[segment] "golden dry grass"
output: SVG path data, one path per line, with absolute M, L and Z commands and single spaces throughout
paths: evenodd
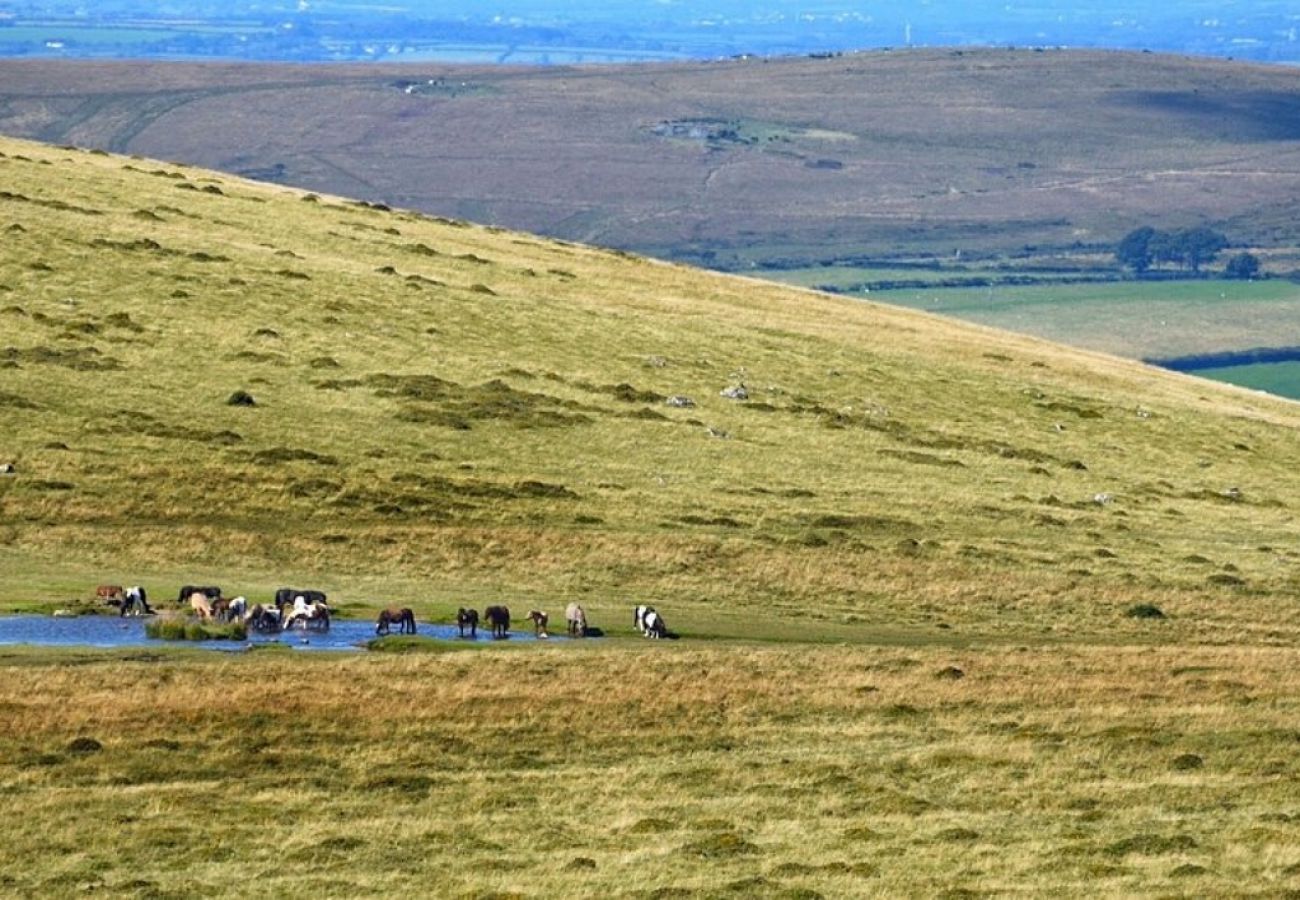
M 1300 887 L 1294 754 L 1297 684 L 1290 650 L 1226 648 L 693 648 L 685 646 L 532 648 L 397 658 L 304 659 L 301 655 L 126 661 L 91 657 L 48 664 L 5 653 L 0 699 L 9 726 L 0 741 L 0 810 L 10 824 L 0 857 L 0 881 L 15 894 L 61 895 L 89 889 L 154 896 L 415 894 L 445 896 L 826 896 L 971 894 L 1234 895 L 1248 889 L 1280 894 Z

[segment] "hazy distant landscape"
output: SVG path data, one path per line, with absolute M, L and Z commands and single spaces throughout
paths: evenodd
M 972 3 L 879 4 L 865 12 L 861 4 L 835 0 L 812 4 L 782 0 L 758 6 L 737 0 L 679 3 L 621 0 L 606 3 L 533 0 L 500 8 L 463 0 L 398 2 L 382 5 L 342 2 L 217 3 L 183 0 L 165 6 L 128 0 L 90 5 L 64 2 L 16 2 L 0 15 L 0 54 L 111 58 L 190 58 L 316 61 L 441 61 L 554 64 L 815 53 L 882 47 L 991 46 L 1062 46 L 1163 51 L 1275 62 L 1300 62 L 1295 6 L 1272 0 L 1237 5 L 1201 0 L 1171 4 L 1109 0 L 1079 4 L 1056 0 L 1014 5 L 988 0 Z

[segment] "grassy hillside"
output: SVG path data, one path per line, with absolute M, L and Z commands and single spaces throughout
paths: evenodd
M 0 418 L 10 475 L 0 475 L 0 607 L 51 609 L 105 581 L 142 582 L 162 596 L 183 581 L 213 581 L 257 598 L 284 582 L 323 586 L 348 613 L 400 599 L 425 622 L 461 604 L 585 602 L 605 641 L 463 645 L 414 639 L 421 654 L 0 649 L 1 892 L 48 897 L 95 890 L 137 896 L 781 897 L 1225 894 L 1300 888 L 1295 809 L 1297 412 L 1296 405 L 1106 357 L 929 316 L 273 187 L 167 164 L 5 140 L 0 143 Z M 633 600 L 656 602 L 682 641 L 622 641 Z M 1158 605 L 1164 620 L 1131 616 L 1138 604 Z M 743 381 L 748 401 L 719 396 Z
M 669 623 L 720 633 L 760 633 L 767 622 L 805 622 L 832 636 L 867 627 L 940 637 L 1037 629 L 1062 636 L 1139 629 L 1122 612 L 1138 601 L 1160 604 L 1188 635 L 1272 640 L 1292 634 L 1297 495 L 1294 405 L 1125 362 L 898 310 L 253 183 L 155 162 L 7 141 L 0 145 L 0 223 L 7 249 L 0 266 L 5 454 L 18 471 L 0 481 L 3 601 L 13 605 L 81 595 L 99 580 L 169 584 L 208 579 L 252 594 L 310 578 L 363 605 L 398 597 L 434 613 L 492 597 L 557 606 L 574 597 L 620 623 L 633 599 L 650 599 L 675 612 Z M 255 406 L 229 405 L 236 391 L 252 395 Z M 748 401 L 719 396 L 743 382 Z M 669 396 L 691 397 L 694 407 L 669 406 Z
M 1287 68 L 1152 54 L 1021 50 L 921 50 L 854 54 L 825 59 L 794 58 L 606 67 L 291 66 L 0 60 L 0 131 L 15 136 L 148 155 L 431 212 L 729 268 L 899 255 L 1036 257 L 1115 243 L 1130 227 L 1214 223 L 1239 245 L 1294 249 L 1300 242 L 1295 208 L 1300 91 Z

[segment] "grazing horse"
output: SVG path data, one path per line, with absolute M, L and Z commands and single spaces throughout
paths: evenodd
M 396 623 L 399 629 L 399 634 L 416 634 L 416 624 L 413 612 L 410 608 L 395 608 L 391 607 L 383 610 L 379 613 L 376 629 L 376 635 L 389 635 L 391 625 Z
M 634 627 L 644 635 L 646 631 L 645 621 L 648 614 L 655 612 L 654 607 L 647 605 L 638 605 L 634 611 Z
M 588 628 L 584 607 L 576 603 L 569 603 L 566 608 L 565 615 L 568 628 L 569 637 L 586 637 Z
M 116 605 L 122 601 L 124 591 L 123 587 L 119 585 L 101 584 L 96 587 L 95 593 L 98 600 L 105 603 Z
M 507 638 L 510 625 L 510 615 L 508 607 L 495 605 L 485 608 L 483 617 L 491 627 L 493 638 Z
M 120 611 L 120 616 L 126 616 L 131 614 L 140 615 L 152 615 L 153 611 L 148 603 L 145 589 L 141 586 L 134 586 L 126 588 Z
M 536 610 L 530 610 L 526 618 L 533 622 L 535 631 L 535 637 L 544 639 L 550 636 L 547 630 L 549 619 L 547 612 Z
M 212 586 L 201 586 L 185 585 L 180 588 L 177 600 L 177 605 L 183 605 L 191 600 L 194 593 L 201 593 L 209 600 L 215 600 L 221 596 L 222 592 L 220 587 Z
M 281 630 L 281 618 L 280 611 L 269 605 L 257 604 L 245 614 L 244 621 L 246 625 L 256 631 L 264 633 L 274 633 Z
M 651 609 L 645 615 L 643 620 L 644 624 L 644 634 L 646 638 L 659 639 L 665 637 L 667 632 L 666 626 L 663 619 L 655 610 Z
M 227 621 L 243 620 L 246 614 L 247 606 L 247 599 L 241 595 L 228 602 L 225 619 Z
M 214 620 L 222 622 L 227 622 L 231 618 L 230 611 L 231 601 L 227 598 L 223 597 L 219 597 L 211 601 L 211 615 Z
M 469 638 L 475 639 L 479 620 L 478 612 L 474 609 L 458 608 L 456 623 L 458 627 L 460 637 L 464 639 L 467 627 L 469 631 Z
M 330 626 L 330 615 L 328 605 L 319 601 L 309 603 L 303 595 L 299 595 L 294 598 L 292 610 L 285 616 L 283 628 L 287 630 L 296 624 L 304 630 L 308 628 L 315 630 L 328 631 Z
M 214 616 L 213 604 L 202 590 L 196 590 L 190 595 L 189 600 L 193 612 L 203 621 L 211 621 Z
M 279 588 L 275 594 L 275 604 L 277 609 L 283 610 L 285 606 L 294 604 L 296 597 L 302 596 L 307 604 L 318 603 L 327 605 L 327 596 L 325 592 L 317 590 L 288 588 Z

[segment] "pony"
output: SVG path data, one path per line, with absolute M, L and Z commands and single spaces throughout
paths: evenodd
M 275 593 L 275 607 L 283 611 L 285 606 L 294 604 L 296 597 L 302 596 L 307 604 L 318 603 L 327 604 L 327 595 L 323 591 L 307 589 L 298 589 L 285 587 L 278 589 Z
M 124 591 L 123 587 L 119 585 L 102 584 L 97 586 L 95 591 L 96 597 L 99 601 L 110 604 L 115 605 L 122 602 Z
M 586 637 L 588 629 L 587 621 L 584 608 L 575 602 L 567 605 L 565 615 L 568 628 L 569 637 Z
M 194 593 L 202 593 L 207 599 L 212 600 L 219 598 L 222 594 L 221 588 L 214 586 L 201 586 L 185 585 L 180 588 L 177 600 L 177 605 L 182 605 L 191 600 Z
M 330 616 L 328 604 L 318 601 L 309 603 L 303 595 L 299 595 L 294 598 L 293 607 L 284 618 L 283 628 L 287 630 L 292 626 L 297 625 L 304 630 L 309 628 L 321 631 L 328 631 L 330 626 Z
M 655 610 L 651 609 L 644 617 L 644 633 L 645 637 L 653 639 L 659 639 L 665 637 L 667 633 L 667 629 L 663 619 Z
M 259 603 L 252 607 L 244 616 L 244 621 L 246 625 L 256 631 L 263 633 L 275 633 L 281 629 L 281 612 L 270 605 L 265 606 Z
M 229 621 L 231 617 L 230 611 L 231 603 L 230 599 L 223 597 L 219 597 L 211 601 L 210 607 L 211 611 L 211 616 L 215 621 L 225 622 Z
M 536 610 L 530 610 L 526 618 L 533 622 L 535 631 L 536 638 L 544 639 L 550 637 L 547 629 L 549 618 L 547 612 Z
M 244 620 L 247 609 L 247 599 L 242 596 L 238 596 L 228 602 L 225 619 L 227 621 Z
M 376 635 L 389 635 L 391 625 L 396 623 L 399 629 L 399 634 L 416 634 L 416 624 L 413 612 L 410 608 L 403 608 L 399 609 L 391 607 L 383 610 L 379 613 L 376 628 Z
M 483 616 L 491 627 L 493 638 L 504 638 L 508 636 L 510 621 L 509 607 L 493 605 L 485 608 Z
M 645 621 L 648 614 L 655 612 L 654 607 L 647 605 L 638 605 L 634 611 L 634 627 L 644 635 L 646 631 Z
M 196 590 L 190 594 L 189 600 L 191 608 L 201 621 L 211 621 L 214 616 L 214 611 L 213 606 L 207 595 L 201 590 Z
M 469 637 L 475 640 L 479 619 L 478 612 L 474 609 L 458 608 L 456 619 L 460 637 L 464 639 L 467 627 L 469 630 Z
M 153 611 L 148 603 L 145 589 L 141 586 L 133 586 L 126 588 L 120 610 L 120 616 L 126 616 L 131 614 L 140 615 L 152 615 Z

